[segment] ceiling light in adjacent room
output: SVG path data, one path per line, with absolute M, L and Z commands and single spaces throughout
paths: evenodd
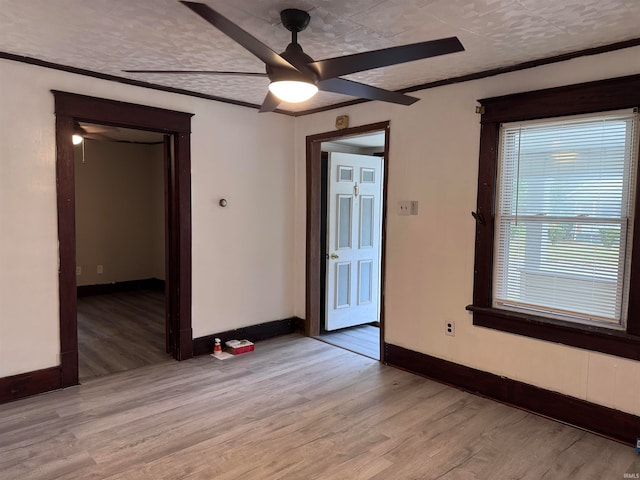
M 77 134 L 73 134 L 72 137 L 73 146 L 74 145 L 78 145 L 82 143 L 83 142 L 83 138 L 82 136 Z

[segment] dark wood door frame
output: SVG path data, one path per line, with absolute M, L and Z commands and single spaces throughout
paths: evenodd
M 164 288 L 165 302 L 165 347 L 166 353 L 171 353 L 174 351 L 173 334 L 173 327 L 171 324 L 171 319 L 172 291 L 170 286 L 172 283 L 168 278 L 168 274 L 171 270 L 171 264 L 169 255 L 166 255 L 167 247 L 170 243 L 170 236 L 171 234 L 167 218 L 171 213 L 171 205 L 169 199 L 169 174 L 173 155 L 172 150 L 172 140 L 171 135 L 163 135 L 163 192 L 165 219 L 164 220 L 164 241 L 165 251 L 164 260 L 165 282 Z
M 304 326 L 306 336 L 316 336 L 320 334 L 322 294 L 321 273 L 322 265 L 325 261 L 325 256 L 321 248 L 322 217 L 322 181 L 321 143 L 381 131 L 385 132 L 384 163 L 382 230 L 380 301 L 380 323 L 381 361 L 384 361 L 384 352 L 382 346 L 384 342 L 384 306 L 386 231 L 387 194 L 389 151 L 390 121 L 377 123 L 306 136 L 307 216 L 306 243 L 306 306 Z
M 59 299 L 61 363 L 61 386 L 65 387 L 78 384 L 77 289 L 75 272 L 76 264 L 75 197 L 74 153 L 71 138 L 74 131 L 74 123 L 80 121 L 160 132 L 173 136 L 173 151 L 168 165 L 165 183 L 168 201 L 164 219 L 169 233 L 165 254 L 169 270 L 165 273 L 168 286 L 169 326 L 172 331 L 170 346 L 173 357 L 182 360 L 192 357 L 191 300 L 191 186 L 190 165 L 190 135 L 192 114 L 63 92 L 54 90 L 56 125 L 56 159 L 59 251 Z

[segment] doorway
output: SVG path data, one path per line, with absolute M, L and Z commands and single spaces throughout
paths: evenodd
M 384 244 L 386 192 L 389 138 L 389 121 L 376 124 L 341 130 L 307 137 L 307 269 L 305 334 L 379 360 L 383 360 L 384 317 Z
M 56 167 L 58 183 L 59 290 L 60 313 L 61 387 L 79 384 L 78 362 L 77 288 L 76 273 L 76 227 L 75 223 L 76 207 L 74 151 L 71 138 L 76 132 L 78 123 L 89 123 L 157 132 L 170 137 L 170 156 L 166 165 L 165 202 L 166 247 L 165 252 L 166 276 L 166 288 L 167 340 L 170 353 L 177 361 L 192 357 L 191 302 L 191 243 L 190 146 L 191 114 L 57 91 L 53 91 L 55 102 L 56 126 Z
M 165 167 L 170 153 L 169 140 L 161 133 L 79 122 L 75 145 L 76 274 L 78 295 L 77 306 L 79 379 L 81 383 L 89 379 L 168 361 L 167 323 L 165 285 L 165 182 Z

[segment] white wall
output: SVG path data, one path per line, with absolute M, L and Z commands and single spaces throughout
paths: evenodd
M 471 316 L 463 308 L 472 301 L 474 224 L 469 212 L 475 209 L 479 134 L 479 118 L 474 112 L 477 99 L 640 72 L 640 47 L 415 93 L 423 100 L 408 108 L 372 102 L 295 119 L 199 99 L 98 80 L 0 59 L 0 336 L 0 377 L 58 365 L 59 353 L 54 109 L 51 88 L 195 113 L 192 125 L 193 337 L 295 315 L 304 317 L 305 231 L 305 136 L 333 130 L 336 115 L 349 114 L 351 126 L 391 120 L 387 239 L 386 342 L 640 415 L 640 363 L 473 326 Z M 399 218 L 394 212 L 398 200 L 420 200 L 420 215 Z M 444 322 L 456 321 L 456 337 L 444 336 Z M 228 208 L 216 206 L 219 198 L 228 198 Z
M 191 146 L 192 156 L 193 301 L 193 333 L 195 337 L 257 323 L 290 317 L 293 313 L 293 201 L 294 197 L 293 118 L 205 100 L 110 82 L 0 59 L 0 333 L 0 377 L 41 369 L 59 364 L 59 346 L 57 218 L 55 170 L 55 122 L 52 89 L 166 108 L 193 113 Z M 228 199 L 230 206 L 223 210 L 216 204 L 222 195 Z
M 475 225 L 470 213 L 476 206 L 480 118 L 474 112 L 477 99 L 618 76 L 640 73 L 640 47 L 629 49 L 458 84 L 412 93 L 422 99 L 411 107 L 393 106 L 374 102 L 296 118 L 296 188 L 295 313 L 303 318 L 305 314 L 305 136 L 334 130 L 335 116 L 349 114 L 351 126 L 390 120 L 391 124 L 388 182 L 388 217 L 386 244 L 386 342 L 631 413 L 640 414 L 640 363 L 628 360 L 474 326 L 465 306 L 472 303 Z M 396 207 L 399 200 L 419 200 L 419 216 L 397 216 Z M 445 321 L 456 321 L 456 337 L 445 336 Z

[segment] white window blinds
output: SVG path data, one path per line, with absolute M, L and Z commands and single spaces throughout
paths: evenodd
M 493 299 L 494 307 L 523 311 L 553 318 L 622 328 L 626 320 L 626 301 L 630 255 L 634 183 L 637 152 L 637 113 L 631 110 L 592 116 L 501 125 L 496 218 Z

